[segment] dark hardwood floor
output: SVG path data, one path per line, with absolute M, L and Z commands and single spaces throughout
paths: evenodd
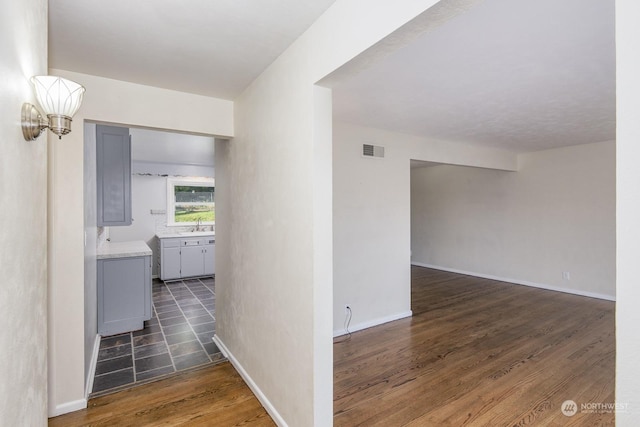
M 412 267 L 412 317 L 354 333 L 350 340 L 338 339 L 334 347 L 334 426 L 358 426 L 581 426 L 614 425 L 614 414 L 578 413 L 572 417 L 564 416 L 559 408 L 564 401 L 573 399 L 577 404 L 614 402 L 615 341 L 614 334 L 615 303 L 422 268 Z M 275 424 L 230 364 L 226 363 L 183 373 L 159 381 L 90 400 L 88 409 L 50 419 L 49 426 L 177 426 L 271 426 Z
M 581 403 L 614 403 L 615 340 L 614 327 L 615 303 L 412 266 L 412 317 L 355 333 L 352 339 L 334 344 L 334 426 L 435 426 L 614 425 L 613 413 L 596 414 L 581 412 Z M 578 413 L 571 417 L 563 415 L 560 404 L 570 399 L 577 403 Z
M 228 361 L 221 364 L 176 374 L 168 378 L 90 400 L 87 409 L 49 419 L 49 426 L 62 426 L 66 427 L 81 426 L 185 426 L 276 426 L 248 387 Z

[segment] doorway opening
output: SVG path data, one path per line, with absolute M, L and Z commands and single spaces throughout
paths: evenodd
M 130 137 L 130 199 L 132 221 L 127 226 L 98 226 L 97 218 L 96 123 L 84 122 L 84 137 L 85 319 L 85 373 L 86 395 L 92 397 L 117 391 L 130 386 L 159 379 L 180 371 L 226 360 L 212 340 L 215 330 L 215 210 L 214 137 L 127 126 Z M 98 313 L 101 295 L 98 291 L 97 266 L 100 246 L 127 242 L 138 242 L 147 246 L 151 254 L 151 310 L 141 329 L 100 334 L 98 326 Z M 163 274 L 162 243 L 166 239 L 179 245 L 183 243 L 191 249 L 202 242 L 202 249 L 199 255 L 204 268 L 202 272 L 184 269 L 185 275 Z M 188 194 L 176 203 L 168 190 L 175 179 L 187 179 L 191 182 L 207 182 L 208 194 Z M 177 220 L 167 215 L 176 213 L 176 205 L 180 214 L 190 209 L 199 212 L 204 208 L 207 216 L 204 220 L 186 215 Z

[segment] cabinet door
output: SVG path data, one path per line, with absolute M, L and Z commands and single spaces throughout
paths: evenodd
M 215 244 L 207 244 L 203 246 L 204 250 L 204 275 L 211 275 L 215 274 Z
M 203 246 L 183 246 L 181 249 L 181 277 L 203 276 L 204 272 Z
M 111 126 L 96 125 L 96 134 L 97 212 L 97 226 L 119 226 L 131 224 L 131 143 L 128 128 L 115 127 Z
M 151 300 L 149 268 L 150 257 L 132 257 L 130 258 L 115 258 L 98 260 L 98 333 L 102 335 L 111 335 L 143 328 L 143 322 L 148 316 L 148 310 Z
M 162 258 L 161 262 L 162 280 L 169 280 L 176 279 L 181 277 L 181 260 L 180 247 L 171 247 L 162 249 Z

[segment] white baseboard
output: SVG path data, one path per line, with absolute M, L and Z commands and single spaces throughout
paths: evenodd
M 61 404 L 50 410 L 48 416 L 53 417 L 80 410 L 87 409 L 88 399 L 92 389 L 94 380 L 100 343 L 101 336 L 97 334 L 95 338 L 88 375 L 90 376 L 85 381 L 85 398 L 74 401 Z
M 280 427 L 288 427 L 288 425 L 266 396 L 249 375 L 240 363 L 229 350 L 216 333 L 213 338 L 213 340 L 216 345 L 221 351 L 224 356 L 227 357 L 236 370 L 241 376 L 276 424 Z
M 53 417 L 80 410 L 87 408 L 87 399 L 79 399 L 79 400 L 68 402 L 58 405 L 48 414 L 50 418 Z
M 93 352 L 91 358 L 88 376 L 90 377 L 85 380 L 85 398 L 70 402 L 68 402 L 58 405 L 49 412 L 48 417 L 54 417 L 68 413 L 73 412 L 87 408 L 89 394 L 90 394 L 93 387 L 93 381 L 94 381 L 101 336 L 97 334 L 94 341 Z
M 217 335 L 216 333 L 212 338 L 213 341 L 221 352 L 225 358 L 230 359 L 227 350 L 226 346 L 224 344 Z
M 93 385 L 97 363 L 98 356 L 101 338 L 100 334 L 97 334 L 94 341 L 94 345 L 89 368 L 89 374 L 88 372 L 89 377 L 86 381 L 85 396 L 85 400 L 89 401 L 88 400 L 90 394 L 93 388 Z
M 386 323 L 397 320 L 413 316 L 412 315 L 412 311 L 410 309 L 409 311 L 398 313 L 391 315 L 362 322 L 355 324 L 349 326 L 349 331 L 353 333 L 354 332 L 373 327 Z M 348 331 L 341 329 L 343 330 L 334 330 L 333 335 L 334 338 L 339 336 L 346 335 Z
M 462 270 L 439 266 L 412 261 L 411 264 L 413 265 L 455 273 L 505 282 L 548 290 L 566 293 L 594 298 L 611 301 L 616 301 L 615 296 L 573 289 L 554 286 L 516 279 L 507 278 Z

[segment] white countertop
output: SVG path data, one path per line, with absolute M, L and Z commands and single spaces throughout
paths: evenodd
M 200 237 L 215 237 L 215 232 L 211 231 L 195 231 L 191 232 L 167 232 L 155 234 L 159 239 L 168 238 L 177 238 Z
M 120 258 L 143 256 L 148 256 L 152 255 L 152 251 L 144 241 L 113 242 L 106 241 L 104 244 L 97 248 L 97 259 Z

